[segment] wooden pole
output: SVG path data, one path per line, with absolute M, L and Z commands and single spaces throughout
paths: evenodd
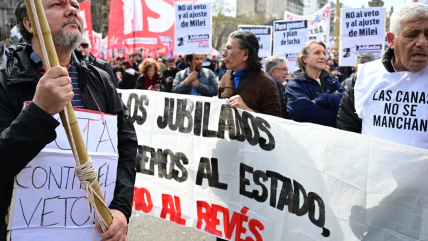
M 35 30 L 33 34 L 36 37 L 40 47 L 40 38 L 43 38 L 46 47 L 49 60 L 51 67 L 59 66 L 59 62 L 49 26 L 43 7 L 41 0 L 34 0 L 41 29 L 43 36 L 39 36 Z M 70 125 L 72 134 L 80 162 L 81 165 L 89 161 L 89 156 L 87 152 L 86 147 L 83 141 L 77 119 L 74 112 L 71 102 L 69 102 L 66 107 Z M 95 203 L 96 207 L 109 227 L 111 225 L 112 219 L 110 211 L 103 205 L 101 200 L 94 196 Z M 30 0 L 25 0 L 25 2 L 29 18 L 34 30 L 36 27 L 34 16 L 30 3 Z M 71 147 L 72 146 L 68 127 L 65 113 L 61 110 L 60 115 L 61 119 Z M 105 199 L 101 191 L 98 181 L 97 180 L 93 188 L 95 191 L 101 198 Z M 46 62 L 42 55 L 42 59 L 44 66 L 46 66 Z M 95 179 L 90 179 L 88 183 L 92 183 Z
M 335 25 L 334 32 L 335 36 L 334 37 L 334 44 L 332 52 L 334 54 L 339 53 L 339 49 L 340 27 L 340 4 L 339 0 L 336 0 L 336 4 L 334 22 L 334 27 Z

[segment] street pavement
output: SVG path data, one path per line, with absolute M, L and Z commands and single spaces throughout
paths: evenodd
M 210 235 L 197 230 L 192 228 L 184 227 L 162 219 L 135 213 L 133 213 L 129 223 L 128 240 L 131 241 L 198 241 L 215 241 L 214 237 Z

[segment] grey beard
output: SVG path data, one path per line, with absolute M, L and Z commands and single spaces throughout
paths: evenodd
M 80 44 L 83 37 L 83 36 L 82 32 L 77 33 L 77 34 L 65 32 L 61 27 L 57 34 L 53 35 L 53 40 L 57 53 L 71 53 L 74 49 L 78 48 Z

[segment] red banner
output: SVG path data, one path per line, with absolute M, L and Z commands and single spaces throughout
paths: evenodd
M 100 33 L 96 33 L 94 30 L 93 32 L 93 43 L 91 53 L 97 58 L 101 58 L 102 42 L 102 34 Z
M 94 43 L 92 33 L 92 27 L 91 12 L 90 1 L 88 0 L 86 0 L 81 3 L 80 4 L 80 13 L 84 21 L 84 23 L 82 23 L 82 27 L 84 28 L 84 34 L 89 40 L 91 44 L 91 46 L 94 46 Z
M 154 49 L 167 47 L 170 41 L 174 41 L 174 22 L 175 20 L 173 0 L 110 0 L 109 37 L 109 49 L 139 49 L 140 47 Z

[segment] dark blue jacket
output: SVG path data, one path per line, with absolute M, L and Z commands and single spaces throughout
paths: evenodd
M 339 81 L 334 76 L 323 70 L 321 73 L 320 78 L 321 85 L 315 80 L 301 70 L 297 70 L 293 75 L 286 88 L 287 104 L 287 110 L 291 119 L 300 122 L 308 122 L 332 127 L 336 128 L 336 118 L 340 102 L 343 96 L 344 90 Z M 334 94 L 335 90 L 339 92 L 338 94 Z M 316 100 L 316 104 L 311 101 Z

